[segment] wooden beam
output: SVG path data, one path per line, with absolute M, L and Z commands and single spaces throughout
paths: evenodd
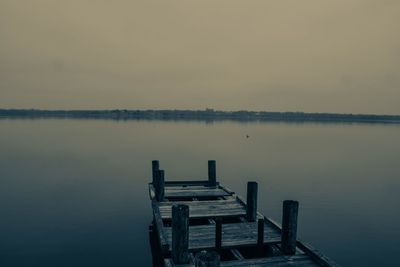
M 158 172 L 159 168 L 159 161 L 157 160 L 153 160 L 152 163 L 152 180 L 153 184 L 155 183 L 156 173 L 157 170 Z
M 282 252 L 286 255 L 294 255 L 296 251 L 297 228 L 298 208 L 299 204 L 297 201 L 289 200 L 285 200 L 283 203 L 282 231 L 281 239 L 282 245 Z
M 258 219 L 258 223 L 257 238 L 257 245 L 259 250 L 262 251 L 264 246 L 264 228 L 265 224 L 264 219 Z
M 169 243 L 166 236 L 164 232 L 164 226 L 159 209 L 158 204 L 156 201 L 152 201 L 152 205 L 154 222 L 155 224 L 161 248 L 163 254 L 169 252 Z
M 172 208 L 172 259 L 175 264 L 185 264 L 189 262 L 189 207 L 186 205 L 173 205 Z
M 208 180 L 202 180 L 184 181 L 177 181 L 169 180 L 165 182 L 166 187 L 167 186 L 192 186 L 199 185 L 208 186 L 209 183 Z
M 220 218 L 216 218 L 215 223 L 216 221 L 215 236 L 215 249 L 220 252 L 222 249 L 222 219 Z
M 216 161 L 214 160 L 209 160 L 208 163 L 208 178 L 209 186 L 216 186 L 217 184 L 216 179 L 217 181 L 216 174 Z
M 195 257 L 195 267 L 220 267 L 220 258 L 219 254 L 213 251 L 208 252 L 206 251 L 202 251 L 198 253 L 197 253 Z
M 316 262 L 322 266 L 327 267 L 339 267 L 339 265 L 330 259 L 314 248 L 311 245 L 301 242 L 298 241 L 297 244 L 298 248 L 300 249 L 309 256 Z
M 248 182 L 247 185 L 247 201 L 246 210 L 247 220 L 251 222 L 253 222 L 256 220 L 257 214 L 257 193 L 258 187 L 257 182 Z
M 155 184 L 154 182 L 156 198 L 159 202 L 164 201 L 165 191 L 165 184 L 164 171 L 162 170 L 158 170 L 156 171 L 155 172 Z

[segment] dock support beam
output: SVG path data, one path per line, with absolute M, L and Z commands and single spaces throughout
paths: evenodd
M 220 258 L 219 254 L 213 251 L 209 252 L 205 251 L 200 251 L 202 252 L 197 253 L 195 257 L 195 267 L 220 267 Z
M 156 171 L 155 172 L 155 180 L 153 185 L 155 189 L 155 193 L 157 201 L 164 201 L 165 191 L 165 185 L 164 170 L 158 170 Z
M 155 182 L 156 172 L 157 171 L 159 170 L 159 161 L 157 160 L 153 160 L 152 163 L 152 178 L 153 186 Z
M 264 219 L 258 219 L 258 223 L 257 240 L 257 246 L 260 251 L 262 251 L 264 246 Z
M 186 205 L 176 205 L 176 204 L 172 206 L 172 259 L 175 264 L 185 264 L 189 263 L 189 207 Z
M 209 186 L 215 186 L 217 185 L 216 180 L 216 161 L 214 160 L 209 160 L 208 163 L 208 182 Z
M 247 218 L 248 221 L 253 222 L 256 220 L 257 216 L 257 194 L 258 186 L 257 182 L 248 182 L 247 185 L 247 208 L 246 212 Z
M 215 223 L 216 221 L 215 238 L 215 248 L 218 252 L 222 250 L 222 219 L 220 218 L 216 218 Z
M 289 200 L 285 200 L 283 203 L 282 231 L 281 240 L 282 246 L 282 250 L 285 255 L 294 255 L 296 251 L 297 229 L 298 208 L 299 204 L 297 201 Z

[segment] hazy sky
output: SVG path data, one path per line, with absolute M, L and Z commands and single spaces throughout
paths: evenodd
M 11 0 L 0 0 L 0 108 L 7 108 L 133 108 L 179 108 L 202 109 L 208 107 L 227 110 L 247 109 L 254 110 L 337 112 L 400 114 L 400 0 L 292 0 L 261 1 L 241 0 L 181 0 L 140 1 L 130 0 L 37 0 L 33 1 Z

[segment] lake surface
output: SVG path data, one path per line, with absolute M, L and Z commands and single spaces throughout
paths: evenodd
M 280 222 L 282 201 L 286 199 L 300 200 L 298 236 L 323 252 L 342 266 L 397 266 L 400 244 L 400 125 L 369 124 L 257 123 L 220 122 L 216 123 L 189 122 L 79 120 L 0 120 L 0 266 L 151 266 L 147 227 L 152 219 L 147 185 L 151 175 L 151 160 L 158 159 L 166 174 L 166 179 L 207 179 L 207 160 L 216 159 L 218 179 L 225 185 L 245 197 L 246 181 L 254 180 L 259 182 L 259 211 Z

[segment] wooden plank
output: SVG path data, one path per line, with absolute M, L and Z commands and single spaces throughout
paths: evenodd
M 216 204 L 203 204 L 205 205 L 195 203 L 195 205 L 188 204 L 189 208 L 189 214 L 190 218 L 205 218 L 222 217 L 226 217 L 243 216 L 246 214 L 246 210 L 238 204 L 226 204 L 222 203 Z M 171 211 L 171 205 L 167 206 L 160 206 L 160 212 L 162 219 L 170 220 L 172 218 Z M 197 202 L 202 202 L 201 200 Z M 174 203 L 173 201 L 169 203 Z
M 194 198 L 199 197 L 230 197 L 233 193 L 229 191 L 225 190 L 225 188 L 217 186 L 218 187 L 210 187 L 201 185 L 199 186 L 168 186 L 166 181 L 164 182 L 165 186 L 164 189 L 165 193 L 165 197 L 170 198 L 190 197 Z M 150 199 L 154 199 L 156 195 L 156 191 L 153 183 L 149 183 L 149 191 Z
M 202 252 L 198 252 L 195 257 L 195 266 L 198 267 L 220 267 L 220 255 L 215 251 L 200 251 Z
M 166 185 L 188 185 L 186 186 L 193 185 L 202 185 L 207 186 L 208 184 L 208 180 L 203 180 L 185 181 L 184 180 L 180 181 L 174 181 L 170 180 L 165 182 Z M 218 185 L 218 182 L 217 183 Z
M 236 249 L 232 249 L 230 250 L 234 257 L 238 260 L 243 260 L 244 258 L 240 252 Z
M 169 251 L 169 246 L 170 242 L 168 241 L 164 232 L 164 227 L 160 212 L 156 201 L 152 201 L 153 216 L 155 225 L 162 251 L 162 253 Z
M 251 223 L 248 222 L 244 223 L 238 223 L 222 224 L 222 248 L 231 248 L 249 246 L 257 244 L 258 232 L 258 222 Z M 194 250 L 213 248 L 215 247 L 215 225 L 201 225 L 197 226 L 189 226 L 189 249 Z M 280 234 L 266 224 L 264 228 L 264 243 L 276 243 L 280 241 Z M 165 227 L 164 230 L 165 235 L 169 243 L 172 241 L 172 232 L 170 227 Z
M 208 212 L 206 211 L 208 210 L 202 210 L 190 212 L 190 218 L 193 219 L 207 218 L 220 217 L 230 217 L 243 216 L 246 214 L 244 210 L 243 209 L 239 210 L 231 210 L 227 209 L 229 210 L 216 210 Z M 162 218 L 165 219 L 170 220 L 171 218 L 171 212 L 164 212 L 166 213 L 161 213 Z
M 155 199 L 155 190 L 153 184 L 150 183 L 149 186 L 149 195 L 151 200 Z
M 209 187 L 211 186 L 199 185 L 166 185 L 166 189 L 175 190 L 184 190 L 201 189 L 222 189 L 221 187 L 215 186 Z
M 222 267 L 250 267 L 248 266 L 255 267 L 315 267 L 319 265 L 312 261 L 308 256 L 302 255 L 297 255 L 293 256 L 282 256 L 266 258 L 249 259 L 229 261 L 221 262 L 220 265 Z M 166 266 L 187 267 L 194 267 L 194 264 L 178 265 L 174 265 L 170 259 L 166 259 L 165 262 Z
M 338 265 L 333 261 L 311 246 L 311 245 L 298 241 L 297 243 L 297 247 L 300 249 L 318 263 L 319 263 L 319 266 L 330 267 L 336 267 L 340 266 Z
M 190 218 L 204 218 L 221 217 L 244 216 L 246 212 L 245 208 L 240 204 L 236 202 L 232 202 L 231 200 L 219 200 L 215 201 L 203 201 L 181 202 L 167 202 L 159 203 L 159 208 L 162 219 L 171 219 L 171 208 L 172 204 L 183 204 L 189 206 L 189 212 Z
M 219 205 L 236 204 L 241 207 L 244 207 L 244 205 L 239 202 L 234 198 L 228 198 L 230 199 L 216 200 L 196 201 L 182 201 L 164 202 L 160 202 L 159 204 L 160 208 L 173 206 L 171 205 L 175 204 L 180 204 L 192 206 L 204 206 Z
M 288 257 L 283 256 L 266 258 L 252 259 L 243 260 L 239 261 L 230 261 L 221 263 L 220 267 L 246 267 L 250 266 L 255 267 L 314 267 L 319 265 L 314 262 L 308 257 L 303 255 L 295 256 Z
M 180 189 L 171 189 L 167 187 L 165 189 L 165 197 L 168 198 L 187 198 L 191 197 L 191 198 L 212 197 L 219 197 L 230 196 L 231 194 L 221 189 L 211 189 L 207 188 L 197 189 L 186 188 Z

